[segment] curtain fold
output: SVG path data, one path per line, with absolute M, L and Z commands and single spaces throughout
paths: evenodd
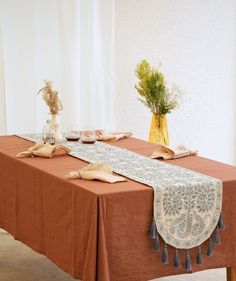
M 1 13 L 0 16 L 0 135 L 2 135 L 6 134 L 6 126 L 7 128 L 6 120 L 5 101 L 5 94 L 4 81 L 3 62 L 3 51 L 2 44 L 1 19 Z
M 42 87 L 45 79 L 53 81 L 54 88 L 58 90 L 63 103 L 64 109 L 60 114 L 61 130 L 66 131 L 72 129 L 97 128 L 114 129 L 115 125 L 113 105 L 114 93 L 114 0 L 33 0 L 23 0 L 19 1 L 9 0 L 0 2 L 0 9 L 3 14 L 2 21 L 2 43 L 0 47 L 0 101 L 1 111 L 0 132 L 9 133 L 40 132 L 45 122 L 49 117 L 48 110 L 41 97 L 36 95 L 37 91 Z M 6 51 L 1 55 L 1 47 Z M 3 94 L 5 91 L 5 102 Z M 5 85 L 4 90 L 1 85 Z M 5 103 L 5 108 L 2 108 Z

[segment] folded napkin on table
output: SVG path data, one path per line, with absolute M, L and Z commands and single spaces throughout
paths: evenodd
M 111 166 L 101 163 L 98 163 L 94 164 L 90 164 L 80 170 L 76 171 L 69 172 L 66 176 L 67 179 L 77 179 L 79 178 L 89 180 L 98 180 L 110 183 L 120 182 L 122 181 L 126 181 L 126 179 L 120 176 L 113 175 Z
M 167 146 L 158 144 L 153 153 L 151 157 L 152 158 L 163 158 L 164 160 L 180 158 L 181 157 L 192 155 L 197 155 L 197 151 L 193 151 L 189 150 L 185 147 L 184 146 L 180 146 L 175 149 L 173 149 Z
M 132 134 L 131 132 L 115 132 L 103 130 L 99 130 L 98 132 L 97 130 L 97 140 L 102 141 L 116 141 L 120 139 L 127 138 L 128 138 L 133 135 Z
M 66 147 L 61 145 L 52 145 L 48 144 L 36 143 L 35 145 L 31 147 L 26 151 L 21 152 L 16 155 L 16 157 L 26 157 L 31 156 L 31 157 L 35 156 L 46 157 L 50 158 L 56 155 L 64 155 L 69 153 L 70 151 L 71 150 Z

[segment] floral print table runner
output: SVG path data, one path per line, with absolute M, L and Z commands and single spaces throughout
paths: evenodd
M 178 249 L 190 249 L 200 245 L 210 237 L 216 228 L 220 217 L 222 204 L 222 182 L 218 179 L 214 178 L 180 167 L 143 156 L 125 149 L 116 147 L 102 142 L 97 142 L 89 145 L 78 142 L 66 142 L 61 143 L 71 149 L 70 155 L 91 163 L 103 162 L 112 166 L 113 171 L 126 177 L 154 188 L 154 218 L 156 229 L 166 243 Z M 42 139 L 40 134 L 25 134 L 19 136 L 32 141 L 38 142 Z

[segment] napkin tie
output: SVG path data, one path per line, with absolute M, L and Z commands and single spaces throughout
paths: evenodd
M 36 156 L 50 158 L 56 155 L 65 155 L 69 153 L 70 151 L 70 149 L 64 146 L 60 145 L 52 145 L 48 144 L 36 143 L 35 145 L 31 147 L 26 151 L 21 152 L 16 155 L 16 157 L 22 158 L 23 157 L 32 157 Z
M 188 149 L 184 146 L 183 145 L 179 146 L 175 149 L 169 147 L 164 145 L 158 144 L 153 153 L 151 157 L 152 158 L 161 158 L 165 160 L 174 159 L 192 155 L 197 155 L 197 151 L 192 151 Z
M 111 183 L 126 181 L 124 177 L 113 175 L 111 166 L 103 163 L 97 163 L 95 164 L 90 164 L 80 170 L 74 171 L 69 172 L 66 176 L 67 179 L 76 179 L 95 180 L 99 180 L 104 182 Z
M 97 133 L 97 140 L 102 141 L 114 141 L 114 142 L 121 139 L 128 138 L 132 136 L 132 133 L 130 132 L 114 132 L 103 130 L 99 130 Z

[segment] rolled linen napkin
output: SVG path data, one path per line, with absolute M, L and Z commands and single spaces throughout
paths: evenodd
M 184 146 L 182 145 L 178 147 L 175 149 L 173 149 L 169 147 L 164 145 L 158 144 L 153 153 L 151 156 L 151 158 L 162 158 L 165 160 L 174 159 L 187 156 L 193 155 L 197 155 L 197 151 L 193 151 L 189 150 Z
M 115 132 L 103 130 L 99 130 L 98 132 L 97 130 L 97 140 L 102 141 L 116 141 L 120 139 L 127 138 L 131 137 L 132 135 L 132 133 L 130 132 Z
M 124 177 L 113 175 L 111 166 L 108 165 L 103 163 L 98 163 L 94 164 L 90 164 L 81 169 L 81 170 L 69 172 L 65 177 L 68 179 L 79 179 L 79 178 L 87 180 L 98 180 L 103 181 L 108 183 L 112 183 L 126 181 Z
M 36 143 L 35 145 L 31 147 L 26 151 L 21 152 L 16 155 L 16 157 L 30 157 L 28 156 L 35 157 L 33 156 L 45 157 L 50 158 L 56 155 L 65 155 L 69 153 L 70 151 L 71 150 L 66 147 L 61 145 L 52 145 L 48 144 Z

